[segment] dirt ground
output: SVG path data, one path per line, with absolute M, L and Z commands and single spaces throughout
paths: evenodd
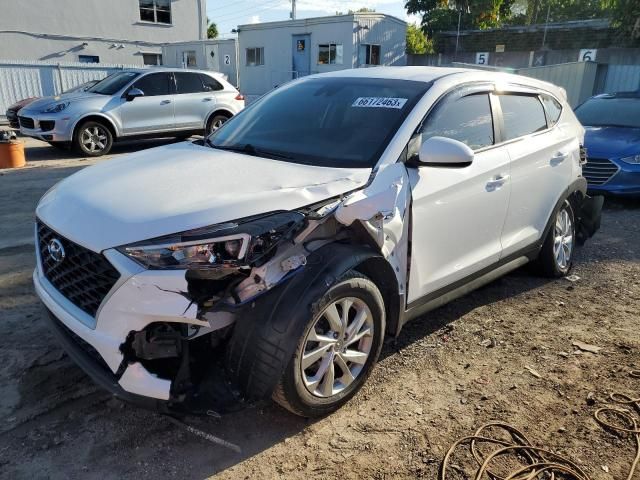
M 388 340 L 379 363 L 365 388 L 342 410 L 317 422 L 300 419 L 269 403 L 218 419 L 192 417 L 188 423 L 241 446 L 240 454 L 197 437 L 158 415 L 124 404 L 101 390 L 63 353 L 45 327 L 31 281 L 34 259 L 30 236 L 35 203 L 52 184 L 91 162 L 75 159 L 57 160 L 65 155 L 31 141 L 29 151 L 32 167 L 18 171 L 0 171 L 0 474 L 1 479 L 78 478 L 103 479 L 152 478 L 206 478 L 210 476 L 234 479 L 275 478 L 437 478 L 438 465 L 450 444 L 491 420 L 502 420 L 520 429 L 537 445 L 568 455 L 594 479 L 624 479 L 635 452 L 633 440 L 603 431 L 592 418 L 595 409 L 605 404 L 611 391 L 640 396 L 640 380 L 633 379 L 628 372 L 640 369 L 640 202 L 607 202 L 601 231 L 578 252 L 574 272 L 581 278 L 576 281 L 539 279 L 522 269 L 405 327 L 396 343 Z M 582 352 L 571 345 L 578 340 L 603 348 L 598 354 Z

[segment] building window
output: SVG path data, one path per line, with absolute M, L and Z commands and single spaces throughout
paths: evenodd
M 362 45 L 364 65 L 381 65 L 381 45 L 374 45 L 366 44 Z
M 140 16 L 141 21 L 163 24 L 171 24 L 171 0 L 139 0 Z
M 318 60 L 318 64 L 343 64 L 343 46 L 340 44 L 320 44 L 319 47 Z
M 99 63 L 99 56 L 87 55 L 79 55 L 79 62 L 82 63 Z
M 197 60 L 196 51 L 192 50 L 188 50 L 190 51 L 183 51 L 182 54 L 182 61 L 183 67 L 188 68 L 196 68 L 197 66 Z
M 258 47 L 256 48 L 246 48 L 246 66 L 257 66 L 264 65 L 264 47 Z
M 143 61 L 144 65 L 162 65 L 162 56 L 161 54 L 151 53 L 144 53 L 142 54 L 143 58 Z

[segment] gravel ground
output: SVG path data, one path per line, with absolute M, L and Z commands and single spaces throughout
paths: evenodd
M 640 382 L 629 375 L 631 369 L 640 369 L 639 305 L 640 301 L 640 202 L 607 202 L 601 231 L 578 252 L 574 273 L 581 277 L 573 283 L 565 279 L 551 281 L 534 277 L 524 268 L 406 326 L 396 343 L 388 340 L 380 361 L 367 385 L 349 404 L 331 416 L 317 421 L 302 420 L 269 403 L 218 419 L 188 418 L 190 424 L 241 446 L 240 454 L 197 437 L 158 415 L 124 404 L 99 389 L 66 357 L 47 330 L 30 280 L 34 262 L 31 234 L 34 207 L 39 197 L 55 182 L 92 162 L 75 158 L 59 159 L 65 155 L 38 142 L 28 141 L 30 167 L 17 171 L 0 171 L 0 425 L 0 478 L 97 478 L 205 478 L 211 476 L 235 479 L 272 478 L 436 478 L 439 461 L 452 443 L 490 420 L 506 421 L 526 433 L 533 443 L 568 455 L 594 479 L 624 479 L 635 452 L 632 439 L 603 431 L 592 418 L 595 409 L 605 404 L 611 391 L 640 396 Z M 603 348 L 596 354 L 580 351 L 571 344 L 577 340 Z M 464 468 L 469 460 L 461 457 L 457 463 Z M 116 154 L 136 148 L 124 146 Z

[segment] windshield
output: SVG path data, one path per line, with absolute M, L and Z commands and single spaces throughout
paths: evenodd
M 576 109 L 575 114 L 582 124 L 586 126 L 615 126 L 636 128 L 640 128 L 640 98 L 628 97 L 602 97 L 590 99 Z
M 106 95 L 112 95 L 120 90 L 140 74 L 136 72 L 117 72 L 105 78 L 87 90 L 89 92 Z
M 238 151 L 252 155 L 320 166 L 349 168 L 373 167 L 391 139 L 417 101 L 429 88 L 430 84 L 415 81 L 363 78 L 309 78 L 280 87 L 264 97 L 230 120 L 208 138 L 208 144 L 215 148 Z
M 99 82 L 97 81 L 99 80 L 93 80 L 76 86 L 69 89 L 61 93 L 65 94 L 88 90 L 89 88 Z

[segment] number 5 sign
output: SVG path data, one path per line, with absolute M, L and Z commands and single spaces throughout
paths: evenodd
M 477 52 L 476 55 L 476 61 L 475 63 L 479 65 L 486 65 L 488 64 L 489 56 L 489 52 Z
M 579 52 L 579 56 L 578 61 L 595 61 L 596 59 L 597 49 L 581 49 Z

